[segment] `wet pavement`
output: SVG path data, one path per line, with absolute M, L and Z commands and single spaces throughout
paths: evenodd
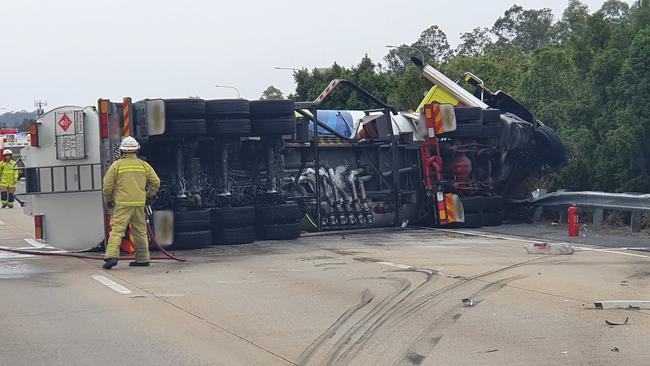
M 574 364 L 579 365 L 650 365 L 647 340 L 650 335 L 650 311 L 594 310 L 595 300 L 650 300 L 650 253 L 583 245 L 571 256 L 528 255 L 523 247 L 530 240 L 505 227 L 503 233 L 492 229 L 445 231 L 427 229 L 385 230 L 318 236 L 306 236 L 294 241 L 271 241 L 245 245 L 214 247 L 180 253 L 190 259 L 188 263 L 158 262 L 147 268 L 130 268 L 123 261 L 112 271 L 99 269 L 100 262 L 80 259 L 0 256 L 0 365 L 104 365 L 127 364 L 156 365 L 522 365 Z M 32 223 L 18 211 L 0 211 L 0 245 L 27 247 Z M 629 318 L 627 325 L 609 326 L 604 321 L 621 322 Z M 465 298 L 472 299 L 472 306 L 462 306 Z

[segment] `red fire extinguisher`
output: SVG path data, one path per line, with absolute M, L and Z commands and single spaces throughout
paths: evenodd
M 574 204 L 568 208 L 568 232 L 569 236 L 579 236 L 579 215 L 580 209 Z

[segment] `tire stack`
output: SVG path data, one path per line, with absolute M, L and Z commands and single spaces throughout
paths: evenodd
M 258 206 L 256 210 L 257 234 L 258 238 L 264 240 L 291 240 L 300 237 L 300 220 L 302 216 L 301 210 L 298 204 L 294 202 L 287 203 L 270 205 Z
M 493 226 L 502 225 L 504 216 L 503 205 L 504 200 L 502 196 L 494 195 L 496 196 L 475 196 L 461 197 L 461 201 L 463 206 L 465 221 L 461 226 L 466 227 Z
M 217 137 L 222 136 L 231 136 L 236 137 L 245 136 L 249 136 L 251 132 L 250 107 L 249 101 L 244 99 L 221 99 L 217 100 L 210 100 L 206 102 L 207 126 L 207 132 L 209 136 Z
M 455 138 L 476 139 L 486 139 L 499 138 L 501 133 L 500 114 L 500 110 L 496 109 L 482 109 L 478 107 L 456 107 L 455 112 L 457 126 L 457 130 L 445 134 L 445 137 Z
M 194 249 L 204 247 L 212 244 L 213 240 L 210 209 L 202 209 L 198 210 L 174 211 L 174 242 L 172 245 L 172 249 Z
M 257 136 L 276 135 L 274 136 L 289 135 L 295 134 L 296 124 L 295 109 L 294 102 L 290 100 L 259 100 L 250 102 L 250 115 L 253 135 Z
M 213 230 L 213 243 L 218 245 L 241 244 L 252 243 L 256 240 L 255 219 L 255 208 L 252 206 L 245 206 L 241 207 L 232 207 L 216 208 L 212 209 L 211 222 Z
M 206 134 L 207 130 L 207 123 L 205 118 L 206 114 L 206 105 L 205 101 L 201 99 L 185 98 L 179 99 L 164 99 L 166 123 L 165 135 L 172 136 L 201 136 Z

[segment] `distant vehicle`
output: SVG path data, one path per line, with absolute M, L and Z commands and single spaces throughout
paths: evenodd
M 93 249 L 105 243 L 111 218 L 102 201 L 101 188 L 104 171 L 120 156 L 118 146 L 122 136 L 135 136 L 142 145 L 141 155 L 157 170 L 163 184 L 154 206 L 153 224 L 160 243 L 177 248 L 192 248 L 215 244 L 238 244 L 260 240 L 286 240 L 298 237 L 303 230 L 340 230 L 417 223 L 438 226 L 450 225 L 461 226 L 500 225 L 504 216 L 504 198 L 513 194 L 524 179 L 545 165 L 558 166 L 565 160 L 563 147 L 554 131 L 533 119 L 528 111 L 505 93 L 489 91 L 477 77 L 467 73 L 465 80 L 476 87 L 474 95 L 429 66 L 419 65 L 425 77 L 435 84 L 415 112 L 399 112 L 348 80 L 334 80 L 316 101 L 304 102 L 281 100 L 248 101 L 243 99 L 208 100 L 196 99 L 147 99 L 134 102 L 128 97 L 117 103 L 102 98 L 92 107 L 63 106 L 47 112 L 31 126 L 31 146 L 22 150 L 26 181 L 26 194 L 20 195 L 25 213 L 34 217 L 36 237 L 57 248 L 79 251 Z M 323 110 L 320 105 L 336 87 L 350 87 L 377 107 L 361 111 Z

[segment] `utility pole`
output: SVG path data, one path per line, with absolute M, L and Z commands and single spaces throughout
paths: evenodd
M 47 105 L 47 101 L 45 100 L 36 100 L 34 101 L 34 105 L 36 108 L 36 116 L 37 118 L 41 116 L 45 113 L 44 107 L 48 106 Z

